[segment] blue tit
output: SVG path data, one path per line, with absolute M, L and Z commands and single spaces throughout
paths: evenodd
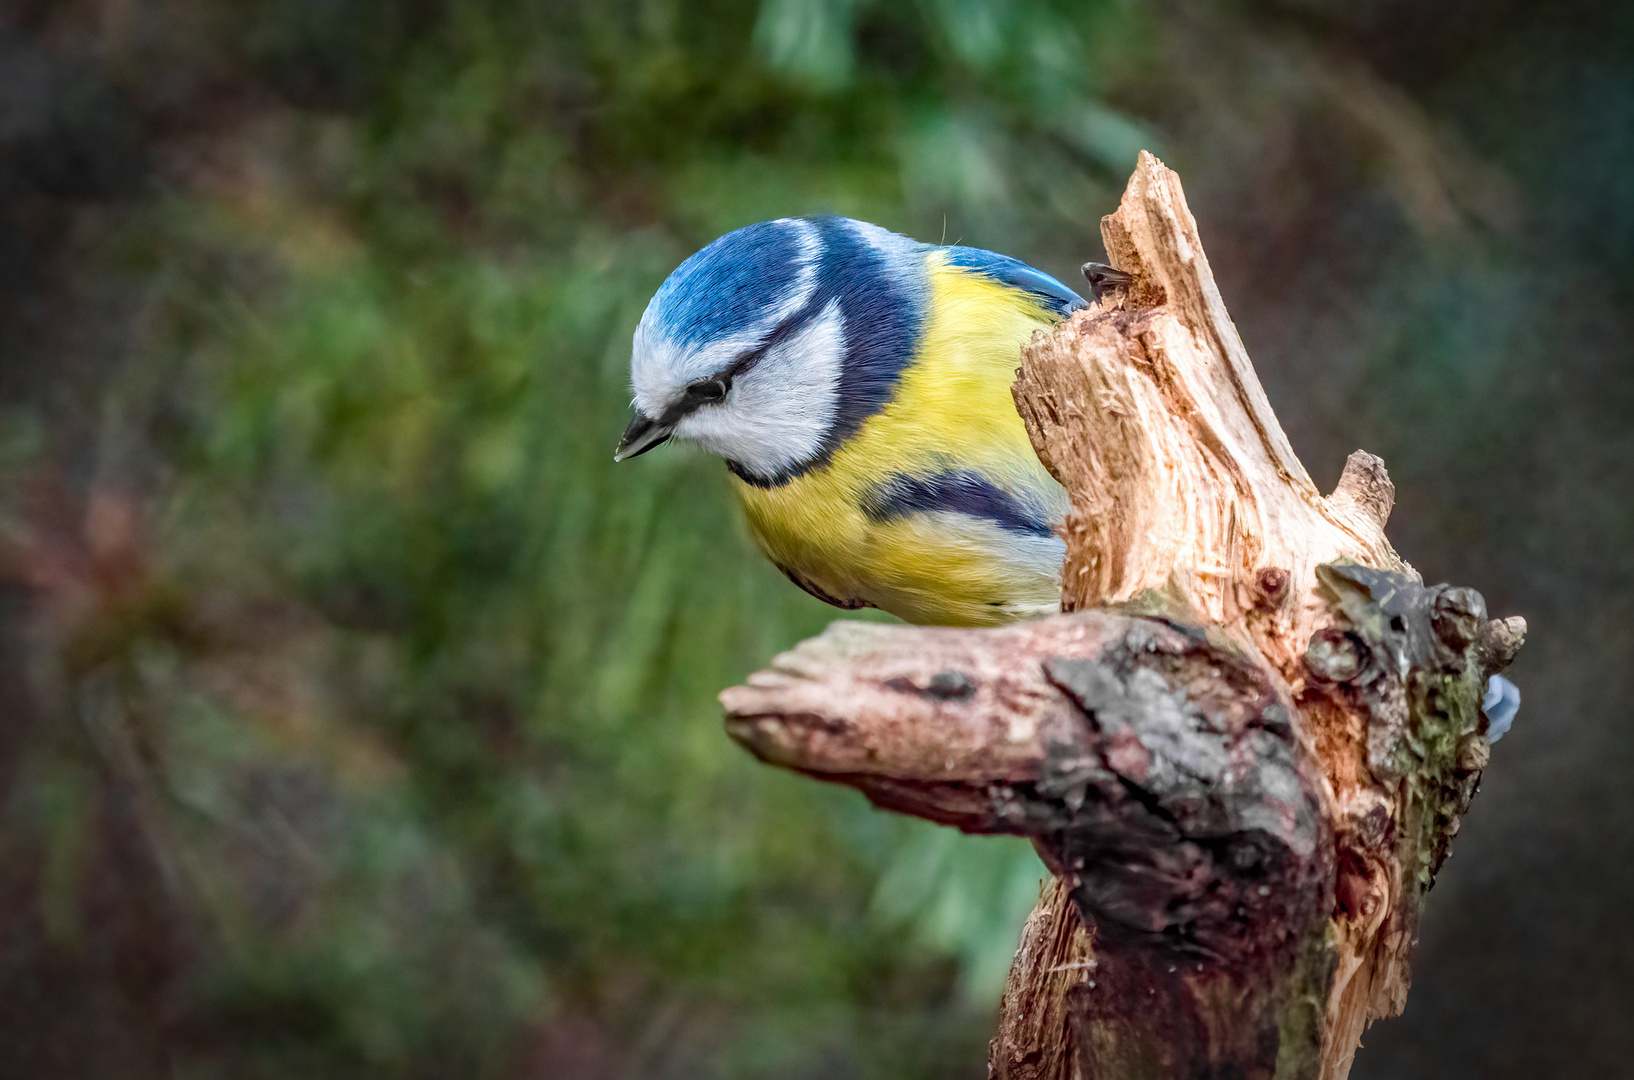
M 840 608 L 877 607 L 914 623 L 972 626 L 994 624 L 1057 610 L 1064 545 L 1056 530 L 1069 510 L 1068 496 L 1038 460 L 1011 396 L 1021 344 L 1086 304 L 1080 296 L 1052 277 L 1009 257 L 970 247 L 929 245 L 857 220 L 826 217 L 769 221 L 741 228 L 712 242 L 676 268 L 651 299 L 634 333 L 631 370 L 635 412 L 615 459 L 635 457 L 674 437 L 724 457 L 756 543 L 796 585 Z

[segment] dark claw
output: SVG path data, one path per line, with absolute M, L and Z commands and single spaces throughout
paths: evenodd
M 1126 288 L 1134 281 L 1131 274 L 1097 262 L 1087 262 L 1082 267 L 1082 271 L 1097 302 L 1101 301 L 1108 290 Z

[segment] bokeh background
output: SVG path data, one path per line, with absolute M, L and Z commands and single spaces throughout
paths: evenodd
M 1408 1013 L 1369 1032 L 1357 1078 L 1634 1077 L 1634 592 L 1634 6 L 1509 0 L 189 0 L 5 0 L 0 5 L 0 1075 L 35 1078 L 980 1078 L 1005 963 L 1040 873 L 1025 845 L 967 838 L 870 811 L 858 797 L 759 767 L 723 736 L 713 695 L 834 616 L 752 554 L 716 461 L 669 449 L 615 469 L 630 333 L 649 294 L 682 258 L 724 230 L 769 216 L 838 211 L 924 238 L 993 247 L 1074 279 L 1142 146 L 1181 171 L 1226 298 L 1293 442 L 1324 488 L 1356 446 L 1386 458 L 1399 491 L 1391 535 L 1426 577 L 1479 587 L 1497 613 L 1527 615 L 1533 635 L 1513 673 L 1526 698 L 1429 904 Z

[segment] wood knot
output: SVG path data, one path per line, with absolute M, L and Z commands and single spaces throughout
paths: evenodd
M 1290 575 L 1288 570 L 1278 567 L 1266 567 L 1257 572 L 1254 582 L 1256 607 L 1266 610 L 1274 610 L 1282 605 L 1288 594 Z
M 954 670 L 944 670 L 933 674 L 922 686 L 904 678 L 892 678 L 883 685 L 899 692 L 912 693 L 936 700 L 947 701 L 962 701 L 974 696 L 977 688 L 974 680 L 967 674 Z
M 1366 655 L 1366 646 L 1351 633 L 1333 628 L 1326 628 L 1313 633 L 1304 656 L 1305 666 L 1315 677 L 1323 681 L 1338 683 L 1353 679 L 1362 669 Z

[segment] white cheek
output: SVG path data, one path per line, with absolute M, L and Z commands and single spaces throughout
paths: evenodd
M 763 476 L 773 476 L 817 456 L 836 416 L 841 366 L 845 346 L 839 302 L 834 301 L 801 330 L 766 353 L 754 367 L 736 380 L 730 395 L 722 405 L 704 408 L 685 418 L 676 433 Z

